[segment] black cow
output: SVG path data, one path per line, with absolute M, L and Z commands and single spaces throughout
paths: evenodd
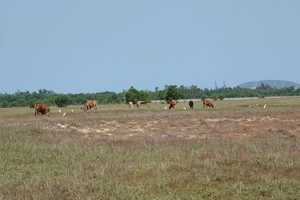
M 193 101 L 189 101 L 189 105 L 192 110 L 193 108 L 193 103 L 194 105 Z

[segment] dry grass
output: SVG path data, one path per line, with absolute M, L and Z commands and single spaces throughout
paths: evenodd
M 300 199 L 300 167 L 299 148 L 300 124 L 299 120 L 300 98 L 279 98 L 277 99 L 233 100 L 215 102 L 216 109 L 203 109 L 199 102 L 195 102 L 194 110 L 188 109 L 188 102 L 178 103 L 176 110 L 163 110 L 164 104 L 154 104 L 142 105 L 140 109 L 130 109 L 125 105 L 101 105 L 97 112 L 83 112 L 79 106 L 70 106 L 62 109 L 66 116 L 61 116 L 58 112 L 58 108 L 52 107 L 50 117 L 34 117 L 34 110 L 27 108 L 0 109 L 0 199 L 260 199 Z M 267 109 L 262 107 L 267 103 Z

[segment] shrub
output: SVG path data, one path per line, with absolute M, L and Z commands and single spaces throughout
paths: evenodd
M 225 95 L 221 94 L 217 97 L 221 100 L 224 100 L 224 96 Z
M 66 95 L 62 94 L 58 96 L 55 98 L 55 104 L 59 107 L 66 107 L 68 103 L 69 99 L 70 98 Z

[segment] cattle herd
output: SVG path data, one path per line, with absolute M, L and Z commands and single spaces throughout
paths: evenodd
M 214 108 L 214 104 L 209 100 L 205 99 L 204 101 L 203 99 L 203 108 L 206 108 L 207 106 L 211 108 Z M 169 109 L 175 109 L 177 101 L 175 100 L 171 100 L 169 104 Z M 193 109 L 194 103 L 191 99 L 189 102 L 189 105 L 190 109 Z
M 35 116 L 39 115 L 40 114 L 44 115 L 44 114 L 49 117 L 50 115 L 50 107 L 45 104 L 41 103 L 36 103 L 35 106 Z M 84 110 L 85 111 L 90 110 L 93 108 L 95 109 L 93 110 L 98 110 L 97 104 L 97 100 L 88 100 L 85 105 L 85 106 L 80 108 Z M 206 108 L 207 106 L 210 108 L 214 108 L 214 104 L 209 100 L 205 99 L 204 101 L 203 99 L 203 108 Z M 169 110 L 171 109 L 175 109 L 177 103 L 178 102 L 174 99 L 170 101 L 169 106 Z M 189 105 L 190 109 L 193 109 L 194 103 L 193 101 L 189 101 Z M 140 108 L 140 105 L 141 101 L 137 101 L 135 104 L 137 108 Z M 133 102 L 131 101 L 128 103 L 129 107 L 129 108 L 133 108 Z M 166 107 L 165 108 L 166 110 Z

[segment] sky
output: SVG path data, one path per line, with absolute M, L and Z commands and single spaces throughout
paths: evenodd
M 31 0 L 10 0 L 0 2 L 0 93 L 14 93 L 18 90 L 33 92 L 42 89 L 51 90 L 57 93 L 93 93 L 109 91 L 118 93 L 128 89 L 132 86 L 137 89 L 155 91 L 155 88 L 164 89 L 165 85 L 189 86 L 194 85 L 200 88 L 233 87 L 248 81 L 261 80 L 284 80 L 300 83 L 300 0 L 253 0 L 249 1 L 233 0 L 191 0 L 187 1 L 175 0 L 155 0 L 147 1 L 135 0 L 117 1 L 89 0 L 85 1 L 73 0 L 53 0 L 49 1 Z

